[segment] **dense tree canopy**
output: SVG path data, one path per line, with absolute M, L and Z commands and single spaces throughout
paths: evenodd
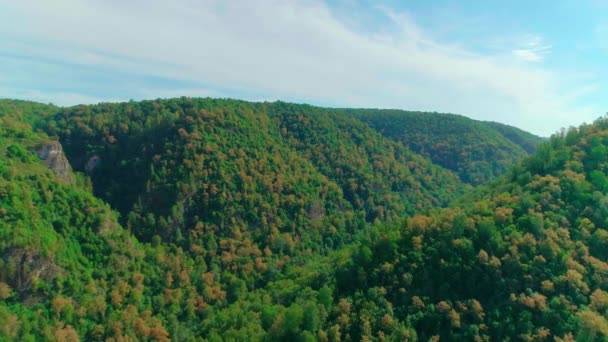
M 273 253 L 288 254 L 302 241 L 306 247 L 316 250 L 339 247 L 356 230 L 377 219 L 388 220 L 423 209 L 445 205 L 464 190 L 464 186 L 454 175 L 395 143 L 384 139 L 365 125 L 345 115 L 313 107 L 280 103 L 249 103 L 244 101 L 182 98 L 171 100 L 135 102 L 66 108 L 48 119 L 47 132 L 59 137 L 74 168 L 90 174 L 96 194 L 122 213 L 121 222 L 145 242 L 157 235 L 164 241 L 176 243 L 184 248 L 207 245 L 218 238 L 250 239 L 259 249 L 270 248 Z
M 104 340 L 259 341 L 508 340 L 605 341 L 608 337 L 608 198 L 608 119 L 559 133 L 538 148 L 537 152 L 488 184 L 470 190 L 454 175 L 342 111 L 300 105 L 185 98 L 64 108 L 17 101 L 0 101 L 0 340 L 49 341 Z M 76 173 L 64 178 L 41 159 L 40 148 L 55 144 L 58 138 Z
M 418 112 L 410 112 L 398 110 L 347 110 L 345 111 L 365 122 L 385 136 L 400 142 L 417 153 L 430 158 L 433 162 L 457 173 L 464 182 L 475 185 L 484 183 L 502 174 L 518 161 L 534 151 L 543 139 L 513 127 L 493 122 L 476 121 L 459 115 Z
M 478 189 L 461 199 L 452 208 L 412 216 L 397 230 L 382 232 L 361 244 L 350 259 L 337 272 L 337 290 L 354 304 L 352 318 L 361 317 L 367 312 L 368 299 L 358 301 L 357 297 L 373 291 L 383 293 L 382 298 L 390 303 L 391 310 L 386 310 L 395 326 L 413 328 L 420 339 L 427 340 L 435 336 L 450 340 L 542 340 L 546 339 L 592 341 L 602 341 L 608 339 L 608 325 L 605 299 L 608 294 L 608 265 L 606 219 L 606 173 L 608 165 L 608 120 L 602 119 L 593 124 L 566 131 L 552 137 L 549 143 L 541 146 L 537 154 L 491 185 Z M 363 334 L 360 326 L 353 326 L 352 335 Z M 376 325 L 381 327 L 381 315 L 376 315 Z

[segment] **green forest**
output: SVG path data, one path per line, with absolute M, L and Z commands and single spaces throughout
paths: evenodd
M 557 341 L 608 341 L 608 118 L 565 130 L 545 139 L 510 126 L 448 114 L 388 110 L 323 108 L 300 104 L 185 97 L 172 99 L 62 107 L 18 100 L 0 100 L 0 341 Z
M 435 163 L 458 174 L 462 181 L 474 185 L 480 185 L 504 173 L 518 161 L 527 155 L 535 152 L 536 148 L 544 139 L 514 127 L 493 122 L 476 121 L 460 115 L 418 112 L 408 112 L 397 110 L 346 110 L 346 112 L 358 118 L 385 136 L 400 142 L 413 151 L 430 159 Z

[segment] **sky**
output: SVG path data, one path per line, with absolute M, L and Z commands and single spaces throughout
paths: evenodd
M 0 0 L 0 98 L 17 98 L 61 105 L 178 97 L 225 97 L 259 101 L 279 100 L 333 107 L 393 108 L 461 114 L 476 119 L 503 122 L 545 137 L 563 128 L 591 122 L 608 111 L 608 0 L 552 1 L 493 1 L 263 0 L 129 0 Z

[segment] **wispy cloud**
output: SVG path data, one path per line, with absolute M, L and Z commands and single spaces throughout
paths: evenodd
M 0 38 L 10 36 L 15 45 L 30 42 L 11 50 L 20 51 L 34 59 L 47 59 L 75 65 L 74 73 L 80 68 L 96 68 L 102 73 L 122 73 L 127 76 L 138 75 L 187 83 L 183 88 L 137 85 L 124 95 L 125 99 L 151 95 L 161 97 L 183 94 L 220 94 L 251 99 L 274 98 L 343 106 L 394 107 L 417 110 L 433 110 L 460 113 L 482 119 L 501 121 L 529 129 L 541 134 L 549 134 L 561 127 L 592 119 L 597 114 L 594 108 L 581 107 L 563 93 L 575 93 L 576 85 L 563 88 L 561 76 L 544 68 L 541 63 L 522 63 L 522 61 L 540 61 L 552 48 L 536 36 L 529 36 L 509 53 L 483 54 L 437 39 L 405 12 L 384 8 L 382 20 L 387 27 L 373 32 L 358 29 L 337 17 L 326 3 L 314 0 L 298 1 L 258 0 L 232 2 L 209 0 L 176 0 L 170 6 L 161 0 L 99 1 L 56 0 L 51 3 L 44 1 L 19 1 L 0 4 L 4 19 L 0 23 Z M 125 84 L 116 84 L 126 90 Z
M 33 101 L 44 103 L 52 103 L 56 105 L 90 104 L 106 101 L 111 102 L 118 101 L 118 99 L 105 99 L 89 96 L 75 92 L 66 92 L 44 91 L 29 89 L 18 89 L 14 88 L 0 87 L 0 98 L 8 98 L 27 99 Z
M 531 62 L 538 62 L 542 61 L 547 54 L 551 52 L 552 46 L 547 44 L 543 44 L 541 37 L 534 35 L 529 35 L 524 38 L 524 41 L 520 45 L 520 46 L 512 50 L 513 55 L 517 58 L 524 61 Z

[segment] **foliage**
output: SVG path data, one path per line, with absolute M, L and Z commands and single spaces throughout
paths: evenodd
M 16 114 L 0 114 L 0 340 L 49 341 L 103 340 L 254 341 L 512 340 L 602 341 L 608 339 L 608 196 L 608 118 L 557 134 L 525 160 L 494 181 L 471 190 L 446 208 L 439 208 L 466 189 L 453 175 L 374 131 L 344 112 L 301 105 L 186 98 L 63 108 L 35 115 L 16 105 Z M 58 136 L 76 171 L 75 182 L 69 183 L 44 166 L 32 149 Z
M 503 124 L 496 122 L 482 122 L 482 124 L 488 126 L 501 133 L 503 136 L 522 148 L 528 153 L 531 154 L 535 153 L 539 145 L 548 140 L 545 138 L 539 137 L 528 132 L 522 130 L 515 127 Z
M 345 110 L 350 114 L 365 122 L 385 136 L 400 142 L 417 153 L 430 158 L 433 162 L 457 173 L 464 182 L 474 185 L 482 184 L 504 173 L 511 167 L 530 153 L 534 152 L 543 139 L 513 127 L 492 122 L 486 122 L 476 121 L 459 115 L 417 112 L 411 112 L 396 110 Z
M 608 256 L 605 251 L 607 218 L 604 174 L 608 169 L 608 119 L 600 119 L 596 123 L 557 134 L 533 156 L 492 184 L 474 191 L 461 199 L 451 208 L 412 216 L 393 235 L 377 234 L 354 251 L 352 259 L 337 270 L 337 292 L 353 303 L 351 320 L 363 317 L 367 312 L 370 300 L 381 293 L 381 299 L 389 303 L 383 312 L 391 316 L 393 325 L 409 327 L 416 330 L 419 339 L 428 340 L 436 336 L 443 340 L 512 340 L 575 339 L 583 341 L 599 341 L 608 339 L 608 323 L 605 318 L 608 283 Z M 370 322 L 371 326 L 381 326 L 381 312 Z M 350 335 L 362 335 L 359 325 L 350 328 Z
M 64 109 L 48 120 L 48 132 L 59 137 L 75 169 L 84 172 L 94 160 L 98 167 L 89 171 L 96 194 L 121 213 L 122 223 L 133 231 L 140 240 L 149 241 L 157 234 L 163 241 L 175 243 L 186 249 L 196 248 L 198 254 L 209 259 L 216 253 L 222 253 L 228 246 L 213 247 L 221 240 L 234 248 L 249 239 L 255 254 L 268 247 L 273 253 L 291 255 L 296 248 L 310 248 L 317 251 L 337 248 L 349 240 L 354 232 L 375 219 L 388 220 L 423 209 L 445 205 L 465 189 L 455 176 L 395 143 L 388 141 L 356 120 L 331 110 L 283 103 L 249 103 L 244 101 L 182 98 L 178 99 L 81 106 Z

